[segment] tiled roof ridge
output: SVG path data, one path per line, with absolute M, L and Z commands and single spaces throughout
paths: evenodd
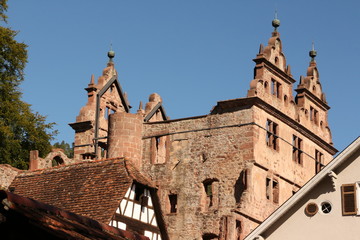
M 91 165 L 98 164 L 102 162 L 103 162 L 104 165 L 110 164 L 118 162 L 125 161 L 125 158 L 121 157 L 116 157 L 118 158 L 112 158 L 95 160 L 83 162 L 76 162 L 71 164 L 65 165 L 61 165 L 49 168 L 38 169 L 34 170 L 19 170 L 21 171 L 17 177 L 27 176 L 32 175 L 49 173 L 56 172 L 65 171 L 72 168 L 83 167 L 81 166 L 91 167 Z

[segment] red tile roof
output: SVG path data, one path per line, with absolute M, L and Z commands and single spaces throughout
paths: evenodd
M 22 223 L 29 223 L 33 227 L 37 227 L 39 231 L 43 231 L 57 239 L 98 239 L 121 240 L 148 240 L 147 237 L 134 233 L 118 229 L 91 219 L 86 217 L 80 216 L 75 214 L 46 204 L 5 191 L 0 191 L 0 213 L 7 217 L 5 221 L 15 221 L 7 224 L 18 225 L 19 218 L 24 218 L 28 220 Z M 31 235 L 27 235 L 28 239 L 32 237 Z M 23 235 L 30 234 L 28 233 L 23 233 Z M 22 229 L 27 226 L 21 226 Z
M 126 192 L 131 185 L 133 181 L 152 187 L 154 187 L 152 183 L 145 177 L 138 172 L 131 162 L 122 158 L 111 159 L 86 162 L 40 170 L 22 172 L 15 178 L 10 187 L 15 187 L 14 193 L 26 197 L 78 214 L 89 217 L 98 221 L 108 224 Z

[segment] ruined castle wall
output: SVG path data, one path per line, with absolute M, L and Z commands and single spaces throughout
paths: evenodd
M 148 172 L 159 187 L 159 193 L 169 233 L 171 239 L 201 239 L 203 234 L 214 234 L 218 236 L 226 234 L 235 235 L 235 219 L 240 217 L 233 212 L 236 207 L 234 188 L 242 170 L 246 167 L 246 163 L 254 159 L 253 145 L 254 131 L 252 109 L 246 109 L 241 111 L 223 114 L 211 115 L 189 119 L 159 123 L 145 124 L 143 142 L 143 171 Z M 169 140 L 167 146 L 169 152 L 168 157 L 164 163 L 158 164 L 152 162 L 154 138 L 168 136 Z M 169 194 L 177 194 L 177 208 L 176 213 L 170 213 Z M 211 183 L 211 200 L 206 192 L 205 185 Z M 233 219 L 229 221 L 220 219 Z

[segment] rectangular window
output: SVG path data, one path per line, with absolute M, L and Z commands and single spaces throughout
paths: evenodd
M 266 180 L 266 197 L 267 199 L 272 201 L 277 204 L 279 203 L 279 186 L 278 181 L 275 180 L 267 177 Z
M 171 194 L 169 195 L 170 209 L 170 213 L 176 213 L 177 211 L 177 194 Z
M 161 164 L 165 163 L 168 157 L 169 152 L 169 136 L 156 136 L 151 139 L 151 160 L 153 164 Z
M 318 122 L 318 111 L 312 107 L 310 105 L 310 121 L 314 122 L 316 125 Z
M 268 146 L 275 150 L 278 150 L 278 125 L 270 120 L 267 120 L 266 127 L 267 132 L 266 139 L 267 146 Z
M 316 150 L 315 151 L 315 174 L 319 173 L 323 167 L 324 165 L 324 159 L 323 155 L 320 151 Z
M 303 163 L 303 146 L 302 139 L 294 135 L 293 136 L 293 143 L 292 141 L 293 149 L 293 161 L 295 161 L 297 163 L 302 165 Z
M 277 98 L 281 98 L 281 84 L 275 80 L 273 78 L 271 81 L 271 94 L 277 97 Z
M 343 215 L 354 215 L 357 213 L 356 194 L 356 184 L 345 184 L 341 186 L 342 202 L 342 211 Z

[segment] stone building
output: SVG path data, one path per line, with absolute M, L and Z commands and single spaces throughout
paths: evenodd
M 111 50 L 108 54 L 109 62 L 96 83 L 93 75 L 86 89 L 89 99 L 76 118 L 76 122 L 69 124 L 75 130 L 74 159 L 69 159 L 60 151 L 54 151 L 44 159 L 39 159 L 36 152 L 32 151 L 30 166 L 34 172 L 24 173 L 8 166 L 0 166 L 0 172 L 9 173 L 0 179 L 1 187 L 5 189 L 17 179 L 17 175 L 34 175 L 38 168 L 50 168 L 57 165 L 69 165 L 69 169 L 85 166 L 89 166 L 88 162 L 109 158 L 109 163 L 114 159 L 125 158 L 142 175 L 148 179 L 152 189 L 157 189 L 158 208 L 166 230 L 165 239 L 220 239 L 225 240 L 242 239 L 299 189 L 324 166 L 331 161 L 337 151 L 333 146 L 330 128 L 328 122 L 329 107 L 322 89 L 315 59 L 317 53 L 314 49 L 310 51 L 311 60 L 305 77 L 300 77 L 298 84 L 294 79 L 282 49 L 282 43 L 277 29 L 281 23 L 276 19 L 272 22 L 274 30 L 266 46 L 261 45 L 258 53 L 255 58 L 254 79 L 250 81 L 250 87 L 246 97 L 217 102 L 208 115 L 199 116 L 170 120 L 166 113 L 160 96 L 155 93 L 151 94 L 144 108 L 142 102 L 135 114 L 130 112 L 131 107 L 119 83 L 113 59 L 115 55 Z M 108 211 L 106 220 L 99 220 L 106 224 L 113 224 L 114 219 Z M 30 194 L 30 189 L 23 189 L 21 196 L 34 197 Z M 151 239 L 160 240 L 160 235 L 153 234 Z M 68 166 L 60 166 L 53 169 L 67 169 Z M 118 206 L 114 205 L 111 213 L 116 212 Z M 22 184 L 18 184 L 15 191 L 16 194 Z M 94 174 L 87 178 L 100 178 Z M 77 209 L 63 209 L 73 212 Z
M 87 89 L 89 102 L 81 110 L 74 123 L 70 124 L 75 131 L 75 160 L 82 161 L 90 159 L 124 157 L 130 160 L 144 174 L 150 177 L 157 187 L 162 209 L 170 239 L 242 239 L 329 162 L 337 151 L 333 146 L 330 128 L 328 124 L 328 106 L 319 78 L 319 73 L 315 59 L 317 53 L 313 48 L 309 54 L 311 58 L 305 77 L 301 77 L 295 89 L 293 85 L 296 84 L 282 49 L 280 34 L 277 29 L 281 23 L 276 18 L 272 23 L 274 30 L 266 46 L 261 45 L 255 60 L 254 76 L 246 97 L 218 102 L 208 115 L 169 120 L 162 105 L 162 98 L 157 94 L 152 94 L 144 110 L 141 103 L 136 113 L 130 113 L 130 107 L 118 81 L 113 61 L 114 53 L 109 51 L 110 61 L 96 85 L 93 76 Z

